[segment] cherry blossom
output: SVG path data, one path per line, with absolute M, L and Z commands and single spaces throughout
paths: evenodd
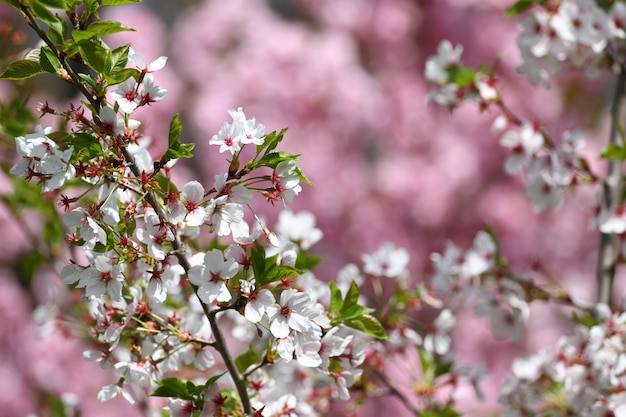
M 285 289 L 280 296 L 280 300 L 278 304 L 273 304 L 265 309 L 270 320 L 270 330 L 273 336 L 277 338 L 284 338 L 288 336 L 291 329 L 302 333 L 307 332 L 313 329 L 313 323 L 311 319 L 313 304 L 308 294 L 300 292 L 295 289 Z
M 86 269 L 81 273 L 81 277 L 77 285 L 78 288 L 85 288 L 85 293 L 87 297 L 101 297 L 107 292 L 113 301 L 121 301 L 122 291 L 122 284 L 124 280 L 123 273 L 124 265 L 118 263 L 113 259 L 106 256 L 96 256 L 93 266 Z
M 307 250 L 316 243 L 323 237 L 322 231 L 315 227 L 315 218 L 313 214 L 309 212 L 304 212 L 294 213 L 290 211 L 282 211 L 279 216 L 278 223 L 275 228 L 276 232 L 289 239 L 299 244 L 302 249 Z
M 401 248 L 397 249 L 391 243 L 387 242 L 375 253 L 363 255 L 362 260 L 364 264 L 364 272 L 369 274 L 391 278 L 405 279 L 404 275 L 407 273 L 406 268 L 409 261 L 409 256 L 407 251 Z
M 204 187 L 197 181 L 191 181 L 182 186 L 181 197 L 182 203 L 186 210 L 186 214 L 184 218 L 186 225 L 194 227 L 195 226 L 200 226 L 206 219 L 208 214 L 206 208 L 200 205 L 204 199 Z
M 213 249 L 204 255 L 204 264 L 192 267 L 189 272 L 189 278 L 192 283 L 198 286 L 198 295 L 202 301 L 208 305 L 212 304 L 214 301 L 221 302 L 229 301 L 232 297 L 230 292 L 226 286 L 225 280 L 232 278 L 236 274 L 239 269 L 238 264 L 232 259 L 225 259 L 223 252 L 218 249 Z

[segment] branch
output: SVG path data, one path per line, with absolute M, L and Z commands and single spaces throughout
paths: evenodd
M 389 394 L 394 396 L 400 400 L 408 410 L 409 410 L 417 417 L 421 417 L 421 411 L 412 404 L 405 395 L 398 390 L 388 379 L 386 375 L 382 372 L 374 367 L 372 367 L 373 373 L 377 376 L 388 391 Z
M 218 352 L 222 358 L 233 381 L 240 397 L 245 415 L 252 415 L 252 408 L 244 379 L 239 372 L 231 355 L 227 347 L 224 337 L 218 324 L 216 314 L 212 314 L 207 305 L 200 300 L 200 303 L 212 329 L 215 342 L 213 346 Z M 187 275 L 191 267 L 183 252 L 183 246 L 179 238 L 177 231 L 172 226 L 171 230 L 174 237 L 171 241 L 173 252 Z M 167 219 L 153 192 L 148 192 L 145 198 L 148 203 L 153 209 L 163 224 L 168 224 Z M 122 148 L 124 159 L 128 162 L 130 170 L 136 177 L 140 177 L 141 174 L 135 164 L 134 157 L 130 154 L 126 148 Z M 195 294 L 199 297 L 197 293 L 198 287 L 190 282 Z
M 53 41 L 52 41 L 38 24 L 36 19 L 29 7 L 21 6 L 21 9 L 27 19 L 26 20 L 29 25 L 54 53 L 69 76 L 73 84 L 85 97 L 97 112 L 100 106 L 98 102 L 81 81 L 74 70 L 69 64 L 65 56 L 57 47 Z
M 244 379 L 240 374 L 228 349 L 223 335 L 218 325 L 216 315 L 211 313 L 208 306 L 201 302 L 202 307 L 212 329 L 215 340 L 214 348 L 219 352 L 232 378 L 241 400 L 245 415 L 252 415 L 252 408 Z M 97 112 L 100 107 L 100 103 L 88 90 L 68 63 L 65 56 L 41 28 L 32 12 L 28 7 L 22 6 L 21 9 L 25 16 L 28 23 L 42 40 L 49 46 L 61 63 L 63 67 L 68 74 L 73 84 L 89 102 Z M 171 227 L 174 236 L 172 242 L 173 252 L 187 275 L 190 269 L 190 265 L 182 251 L 182 244 L 176 229 Z M 146 201 L 155 211 L 160 220 L 167 224 L 167 219 L 154 193 L 150 191 L 146 195 Z M 133 175 L 140 178 L 141 174 L 136 166 L 134 157 L 122 146 L 122 153 Z M 198 287 L 192 284 L 192 288 L 197 296 Z
M 620 249 L 620 244 L 618 236 L 614 234 L 601 233 L 597 270 L 598 291 L 597 298 L 598 303 L 610 305 L 612 300 L 612 290 Z M 622 161 L 618 160 L 609 160 L 608 172 L 603 184 L 604 197 L 602 210 L 607 213 L 613 213 L 618 207 L 621 202 L 621 195 L 623 186 Z M 625 94 L 626 74 L 624 67 L 620 67 L 611 110 L 611 127 L 609 144 L 621 147 L 622 143 L 621 130 L 621 123 L 623 108 L 622 103 L 626 98 Z

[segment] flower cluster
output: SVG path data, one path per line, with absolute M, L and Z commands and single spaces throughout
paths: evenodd
M 432 281 L 432 287 L 442 295 L 450 299 L 452 304 L 460 306 L 471 301 L 476 303 L 475 310 L 476 314 L 489 317 L 492 330 L 497 337 L 519 339 L 529 315 L 529 309 L 526 292 L 524 287 L 527 283 L 523 277 L 512 276 L 507 271 L 501 260 L 496 259 L 497 248 L 493 239 L 487 232 L 480 231 L 475 238 L 473 247 L 465 252 L 452 243 L 448 243 L 443 254 L 433 253 L 431 257 L 435 271 Z
M 429 99 L 450 109 L 454 108 L 466 99 L 478 101 L 482 109 L 494 103 L 504 114 L 496 118 L 492 127 L 493 132 L 502 134 L 500 144 L 511 151 L 504 165 L 504 171 L 511 176 L 523 170 L 527 180 L 526 192 L 531 200 L 536 211 L 542 211 L 551 208 L 557 208 L 562 204 L 564 191 L 577 185 L 582 177 L 591 181 L 594 177 L 579 152 L 584 145 L 584 137 L 580 130 L 564 132 L 561 142 L 557 147 L 547 136 L 536 123 L 526 122 L 514 117 L 505 105 L 496 85 L 494 77 L 482 72 L 475 72 L 462 64 L 460 60 L 462 46 L 453 47 L 448 41 L 442 41 L 439 46 L 438 53 L 427 61 L 425 73 L 427 80 L 433 85 Z
M 71 157 L 74 150 L 73 146 L 63 149 L 46 135 L 52 132 L 52 128 L 44 128 L 39 125 L 33 133 L 15 138 L 17 153 L 24 158 L 10 169 L 10 173 L 19 176 L 23 176 L 28 179 L 36 178 L 43 183 L 43 193 L 61 188 L 67 180 L 73 179 L 76 173 L 75 167 L 70 162 Z
M 611 311 L 604 305 L 598 305 L 598 323 L 590 326 L 579 324 L 571 335 L 563 336 L 552 350 L 547 349 L 529 357 L 516 359 L 513 365 L 514 378 L 509 379 L 503 387 L 500 401 L 508 407 L 503 415 L 510 417 L 529 415 L 574 415 L 587 417 L 613 415 L 623 415 L 626 405 L 625 386 L 626 360 L 626 351 L 623 341 L 623 334 L 626 329 L 626 318 L 624 314 Z
M 517 42 L 523 61 L 519 68 L 521 72 L 526 73 L 532 82 L 549 85 L 549 74 L 555 74 L 567 68 L 581 69 L 591 75 L 595 75 L 607 51 L 612 55 L 611 43 L 625 38 L 624 25 L 626 21 L 626 5 L 620 1 L 614 2 L 608 13 L 601 8 L 595 0 L 565 0 L 560 2 L 546 3 L 545 9 L 535 8 L 523 19 L 520 25 L 523 31 Z
M 263 145 L 265 134 L 265 128 L 262 124 L 256 125 L 256 118 L 247 119 L 241 107 L 236 110 L 229 110 L 229 114 L 233 120 L 232 123 L 225 122 L 217 134 L 213 135 L 209 142 L 211 144 L 220 146 L 220 153 L 224 152 L 228 150 L 231 154 L 241 150 L 242 145 L 248 144 Z
M 500 116 L 494 124 L 494 130 L 506 129 L 500 140 L 500 144 L 511 151 L 505 162 L 504 169 L 509 175 L 513 175 L 523 170 L 527 180 L 526 193 L 531 200 L 536 211 L 541 211 L 551 208 L 558 208 L 562 203 L 565 190 L 575 186 L 580 182 L 579 178 L 586 173 L 583 161 L 579 155 L 579 151 L 584 145 L 584 137 L 580 130 L 564 132 L 560 143 L 557 147 L 546 141 L 546 137 L 536 124 L 528 122 L 523 123 L 519 129 L 506 127 L 507 123 L 505 116 Z

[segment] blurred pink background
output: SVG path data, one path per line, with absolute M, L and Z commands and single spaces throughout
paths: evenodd
M 592 161 L 607 137 L 606 108 L 610 79 L 589 81 L 568 73 L 548 91 L 534 86 L 515 70 L 520 61 L 515 44 L 518 29 L 515 19 L 507 20 L 502 15 L 512 1 L 428 0 L 218 0 L 177 2 L 152 1 L 102 12 L 105 19 L 118 20 L 138 31 L 106 37 L 114 45 L 130 42 L 148 62 L 163 54 L 170 58 L 165 69 L 155 74 L 156 83 L 170 90 L 167 99 L 135 113 L 153 140 L 155 154 L 166 149 L 168 124 L 175 113 L 182 113 L 185 141 L 195 141 L 197 158 L 178 172 L 180 182 L 200 178 L 212 185 L 214 175 L 226 167 L 223 156 L 207 142 L 228 117 L 226 110 L 239 107 L 272 130 L 288 127 L 284 149 L 302 155 L 302 168 L 316 186 L 306 187 L 292 205 L 293 211 L 308 210 L 315 213 L 325 238 L 312 252 L 325 258 L 316 275 L 327 282 L 347 262 L 358 262 L 362 253 L 373 252 L 386 240 L 410 251 L 412 282 L 429 282 L 431 271 L 429 253 L 442 250 L 447 239 L 467 248 L 482 225 L 491 224 L 512 267 L 521 272 L 538 260 L 581 301 L 594 301 L 596 249 L 599 237 L 587 228 L 593 212 L 594 190 L 582 188 L 558 211 L 535 214 L 523 191 L 523 179 L 504 175 L 502 167 L 506 154 L 489 128 L 498 113 L 495 108 L 482 114 L 470 103 L 451 114 L 425 104 L 428 88 L 423 76 L 424 63 L 444 38 L 464 45 L 463 61 L 472 66 L 502 58 L 497 74 L 506 103 L 519 117 L 540 123 L 557 141 L 564 130 L 583 127 L 588 145 L 585 151 Z M 0 206 L 0 232 L 15 242 L 9 255 L 1 255 L 0 306 L 0 409 L 8 416 L 22 416 L 39 410 L 37 395 L 42 390 L 58 393 L 70 391 L 84 399 L 83 416 L 135 415 L 130 407 L 118 399 L 100 406 L 94 398 L 108 374 L 81 360 L 81 344 L 58 333 L 44 341 L 37 339 L 29 312 L 37 302 L 46 302 L 50 293 L 19 285 L 14 261 L 29 245 Z M 488 399 L 482 404 L 466 400 L 467 415 L 478 416 L 493 414 L 502 379 L 515 355 L 532 352 L 555 341 L 566 326 L 569 310 L 539 306 L 533 310 L 526 339 L 517 345 L 492 339 L 484 320 L 463 316 L 456 333 L 458 356 L 466 363 L 485 363 L 494 376 L 483 385 Z M 405 415 L 407 411 L 394 402 L 370 402 L 359 415 Z M 274 220 L 279 210 L 268 208 L 257 195 L 256 204 L 267 217 Z M 13 86 L 6 82 L 0 83 L 0 96 L 8 96 Z M 34 92 L 30 104 L 47 99 L 49 93 Z M 10 18 L 8 7 L 0 4 L 0 17 Z M 35 281 L 59 280 L 50 272 Z M 68 98 L 66 90 L 57 90 L 58 102 Z M 593 164 L 595 172 L 604 173 L 603 164 Z

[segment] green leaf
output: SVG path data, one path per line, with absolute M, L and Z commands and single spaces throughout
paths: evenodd
M 296 166 L 294 170 L 298 176 L 300 181 L 307 184 L 312 186 L 314 185 L 302 171 L 300 168 L 301 167 Z
M 360 291 L 358 286 L 354 280 L 351 284 L 349 289 L 344 299 L 342 308 L 341 312 L 356 305 L 358 305 L 358 301 L 360 293 Z
M 330 307 L 330 313 L 338 313 L 341 309 L 343 305 L 343 301 L 341 291 L 332 280 L 329 284 L 331 294 Z
M 167 191 L 176 192 L 179 190 L 176 186 L 172 181 L 172 180 L 162 173 L 160 171 L 155 177 L 156 180 L 159 185 L 159 189 L 164 192 L 169 192 Z
M 271 282 L 281 281 L 284 280 L 302 275 L 304 271 L 294 267 L 288 266 L 280 266 L 274 265 L 268 272 L 266 275 L 266 281 L 259 285 L 264 285 Z
M 72 158 L 72 162 L 83 162 L 91 160 L 103 154 L 102 146 L 100 142 L 97 138 L 85 133 L 78 133 L 73 136 L 69 136 L 70 142 L 75 148 Z
M 42 69 L 47 72 L 55 74 L 61 67 L 61 63 L 53 51 L 47 46 L 43 46 L 40 51 L 40 64 Z
M 260 159 L 255 161 L 248 164 L 248 168 L 251 170 L 256 169 L 263 166 L 268 167 L 275 169 L 281 162 L 286 161 L 293 160 L 298 161 L 301 156 L 293 154 L 286 152 L 278 151 L 276 152 L 271 152 L 267 153 Z
M 50 29 L 49 31 L 49 35 L 53 41 L 57 44 L 62 44 L 65 39 L 66 39 L 67 35 L 67 25 L 65 21 L 62 17 L 57 14 L 55 14 L 53 19 L 48 23 Z
M 192 150 L 194 149 L 196 143 L 183 144 L 179 141 L 182 134 L 182 126 L 178 114 L 176 114 L 171 121 L 169 130 L 168 139 L 169 147 L 168 149 L 161 159 L 160 163 L 164 165 L 172 159 L 181 158 L 192 158 L 193 156 Z
M 600 154 L 600 158 L 618 161 L 622 161 L 626 160 L 626 147 L 621 147 L 615 144 L 610 144 L 605 146 Z
M 341 306 L 336 316 L 331 320 L 331 324 L 346 323 L 351 320 L 357 319 L 370 313 L 375 310 L 363 306 L 358 303 L 359 296 L 360 294 L 358 285 L 353 281 L 345 297 L 341 303 Z M 334 307 L 332 305 L 333 302 L 332 297 L 341 297 L 335 293 L 336 294 L 331 294 L 331 313 L 333 308 L 336 308 L 339 304 L 337 300 L 334 301 Z
M 121 5 L 134 4 L 141 3 L 142 0 L 102 0 L 102 6 L 117 6 Z
M 420 361 L 422 372 L 425 374 L 429 373 L 433 365 L 434 359 L 431 353 L 429 352 L 425 349 L 421 347 L 417 348 Z
M 178 113 L 173 118 L 170 124 L 168 137 L 168 141 L 170 148 L 176 143 L 178 143 L 180 138 L 182 134 L 182 126 Z
M 448 75 L 448 82 L 451 83 L 456 84 L 462 87 L 466 87 L 472 85 L 474 82 L 476 71 L 464 65 L 459 64 L 451 67 L 447 69 Z
M 77 43 L 79 51 L 85 63 L 98 74 L 105 74 L 110 72 L 112 64 L 111 50 L 103 43 L 99 43 L 91 41 L 82 41 L 84 42 Z
M 255 247 L 251 251 L 251 264 L 257 284 L 258 286 L 258 280 L 264 276 L 266 272 L 266 264 L 265 249 L 257 242 L 255 242 Z
M 103 74 L 109 86 L 112 86 L 123 82 L 132 77 L 137 78 L 140 73 L 137 69 L 131 68 L 125 68 L 123 69 L 114 71 L 113 69 L 110 74 Z
M 8 97 L 4 102 L 0 102 L 0 131 L 4 132 L 7 136 L 12 137 L 23 136 L 31 131 L 28 130 L 32 124 L 38 120 L 27 107 L 27 98 L 17 92 L 16 92 L 10 98 Z
M 35 17 L 45 23 L 49 26 L 56 25 L 57 21 L 55 16 L 48 8 L 37 3 L 33 3 L 30 9 Z
M 190 401 L 193 401 L 193 392 L 190 392 L 189 388 L 186 382 L 180 379 L 171 377 L 173 378 L 166 378 L 156 383 L 160 386 L 151 394 L 151 396 L 162 397 L 174 398 L 178 398 Z
M 40 4 L 41 6 L 50 8 L 59 9 L 67 11 L 69 11 L 69 2 L 66 0 L 35 0 L 37 4 Z
M 175 146 L 170 147 L 166 152 L 161 159 L 161 164 L 164 165 L 168 162 L 173 159 L 182 158 L 192 158 L 193 156 L 192 150 L 194 149 L 196 143 L 192 143 L 186 144 L 176 143 Z
M 205 389 L 207 389 L 213 386 L 221 377 L 227 373 L 226 371 L 219 374 L 215 375 L 208 379 L 206 383 L 202 386 Z M 201 394 L 202 394 L 202 392 L 198 393 Z
M 255 277 L 257 287 L 265 285 L 272 282 L 283 280 L 302 275 L 303 271 L 297 268 L 286 266 L 281 266 L 277 265 L 278 258 L 278 254 L 268 258 L 265 257 L 265 250 L 257 241 L 255 248 L 252 248 L 251 255 L 251 262 Z
M 263 145 L 258 145 L 256 149 L 256 155 L 258 156 L 261 152 L 265 151 L 265 154 L 272 152 L 283 139 L 284 135 L 288 128 L 284 128 L 278 134 L 274 131 L 266 135 L 264 141 Z
M 38 61 L 24 59 L 10 63 L 3 73 L 0 75 L 0 79 L 14 80 L 18 80 L 27 79 L 37 75 L 45 72 L 41 65 Z
M 319 265 L 322 260 L 320 257 L 308 255 L 305 250 L 301 250 L 298 254 L 295 265 L 296 268 L 304 270 L 312 271 L 315 267 Z
M 435 378 L 440 376 L 443 375 L 450 373 L 451 370 L 453 365 L 453 362 L 449 361 L 445 362 L 437 362 L 436 365 L 434 374 Z
M 46 393 L 46 402 L 49 410 L 49 414 L 46 414 L 52 417 L 67 417 L 65 404 L 63 402 L 60 397 L 51 393 Z
M 456 411 L 448 404 L 443 408 L 439 408 L 441 409 L 435 410 L 421 411 L 420 414 L 421 417 L 460 417 L 461 415 Z
M 98 13 L 99 7 L 100 9 L 100 4 L 98 0 L 86 0 L 85 2 L 86 6 L 81 19 L 85 21 L 86 21 L 90 18 L 89 17 L 93 16 L 97 19 L 99 19 L 100 18 Z
M 98 87 L 96 82 L 90 75 L 82 73 L 78 73 L 77 75 L 81 80 L 94 89 L 98 89 L 96 88 Z
M 124 70 L 128 61 L 128 57 L 131 45 L 127 44 L 114 49 L 111 52 L 112 65 L 111 72 L 113 73 L 117 73 L 120 71 Z M 135 70 L 137 74 L 139 74 L 139 71 Z M 132 68 L 128 70 L 133 70 Z
M 543 4 L 545 0 L 519 0 L 507 9 L 505 13 L 505 18 L 512 18 L 524 12 L 530 8 L 534 4 Z
M 20 4 L 18 0 L 0 0 L 1 1 L 19 10 L 20 10 Z
M 238 356 L 235 360 L 235 363 L 238 369 L 241 373 L 245 372 L 250 366 L 257 364 L 262 360 L 254 350 L 251 345 L 250 345 L 247 351 Z
M 76 42 L 79 42 L 94 38 L 97 38 L 116 33 L 127 31 L 134 31 L 134 29 L 128 27 L 118 22 L 112 21 L 98 21 L 90 24 L 87 28 L 80 30 L 74 30 L 71 35 Z
M 378 339 L 385 340 L 389 340 L 382 325 L 375 317 L 368 315 L 362 315 L 352 319 L 344 321 L 344 324 L 350 327 L 363 332 L 374 337 Z

